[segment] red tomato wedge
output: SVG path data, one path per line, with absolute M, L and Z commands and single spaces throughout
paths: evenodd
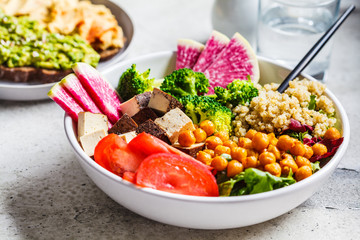
M 133 151 L 136 152 L 141 152 L 145 155 L 147 156 L 158 153 L 171 153 L 187 158 L 197 162 L 200 162 L 187 154 L 173 147 L 156 137 L 150 134 L 143 132 L 139 134 L 128 143 L 129 148 Z M 206 166 L 211 171 L 212 167 L 207 165 L 203 165 Z
M 151 155 L 141 162 L 136 174 L 136 184 L 142 187 L 147 187 L 168 192 L 188 195 L 203 196 L 219 196 L 219 192 L 215 177 L 212 174 L 204 164 L 176 154 L 165 153 Z
M 94 156 L 95 162 L 102 166 L 106 169 L 116 174 L 121 176 L 125 172 L 135 172 L 141 163 L 145 158 L 143 154 L 136 152 L 131 151 L 126 142 L 122 138 L 115 134 L 109 134 L 100 141 L 97 145 L 95 149 Z
M 150 134 L 143 132 L 139 134 L 128 143 L 129 148 L 133 151 L 136 152 L 141 152 L 147 156 L 158 153 L 170 153 L 170 152 L 166 146 L 166 145 L 170 146 L 168 144 Z
M 133 172 L 124 172 L 123 175 L 123 179 L 128 181 L 134 184 L 136 184 L 135 179 L 136 174 Z
M 106 155 L 104 153 L 105 149 L 111 144 L 116 142 L 118 139 L 118 135 L 114 134 L 110 134 L 108 135 L 99 141 L 95 148 L 94 153 L 94 159 L 96 163 L 97 163 L 104 168 L 110 171 L 112 171 L 110 167 L 109 162 Z M 123 143 L 120 140 L 119 144 Z

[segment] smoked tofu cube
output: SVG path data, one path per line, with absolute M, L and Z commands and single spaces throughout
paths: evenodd
M 128 132 L 120 135 L 118 135 L 122 138 L 128 143 L 135 137 L 136 137 L 137 133 L 136 135 L 136 131 L 130 131 L 132 132 Z
M 125 113 L 114 125 L 109 131 L 109 133 L 122 134 L 136 130 L 136 129 L 138 126 L 138 124 L 130 117 Z
M 182 109 L 182 104 L 174 97 L 169 94 L 166 93 L 157 88 L 154 88 L 149 102 L 148 107 L 149 107 L 153 109 L 158 113 L 162 115 L 169 111 L 173 109 L 178 108 Z
M 80 142 L 83 149 L 86 154 L 91 157 L 92 155 L 93 157 L 94 153 L 95 148 L 99 141 L 107 135 L 107 132 L 103 129 L 90 133 L 80 137 Z
M 179 133 L 183 131 L 190 130 L 192 131 L 196 129 L 195 128 L 192 121 L 183 111 L 178 108 L 175 108 L 166 113 L 165 115 L 160 118 L 155 119 L 155 123 L 161 127 L 165 132 L 171 143 L 174 144 L 178 139 Z
M 137 95 L 125 102 L 120 105 L 121 109 L 121 111 L 124 115 L 126 113 L 130 117 L 134 116 L 137 113 L 142 109 L 148 106 L 152 93 L 150 92 L 147 92 Z
M 108 129 L 108 119 L 106 115 L 97 113 L 85 112 L 80 112 L 78 116 L 78 139 L 85 135 L 95 132 L 99 130 L 104 130 L 107 135 Z

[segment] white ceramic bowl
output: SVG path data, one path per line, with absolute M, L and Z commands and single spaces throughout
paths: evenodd
M 145 217 L 167 224 L 183 227 L 201 229 L 222 229 L 248 226 L 269 220 L 281 215 L 298 206 L 310 197 L 330 176 L 337 166 L 345 152 L 349 142 L 350 130 L 348 119 L 344 109 L 336 98 L 330 91 L 326 89 L 326 94 L 335 104 L 338 117 L 344 140 L 334 157 L 319 171 L 310 177 L 302 181 L 286 187 L 272 191 L 253 195 L 233 197 L 202 197 L 174 194 L 146 188 L 141 189 L 101 167 L 84 153 L 76 139 L 75 132 L 75 125 L 69 116 L 65 115 L 64 123 L 67 136 L 82 167 L 97 186 L 118 203 L 136 213 Z M 122 73 L 134 63 L 140 71 L 151 68 L 151 76 L 160 78 L 167 74 L 171 73 L 175 66 L 176 52 L 161 52 L 122 62 L 114 65 L 102 73 L 115 87 Z M 289 71 L 283 67 L 263 58 L 259 58 L 261 77 L 260 83 L 277 82 L 284 78 Z M 312 79 L 309 75 L 305 77 Z

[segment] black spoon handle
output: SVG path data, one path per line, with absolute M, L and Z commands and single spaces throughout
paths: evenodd
M 344 21 L 355 8 L 355 6 L 351 5 L 337 20 L 325 33 L 316 43 L 303 58 L 289 74 L 281 84 L 278 88 L 277 91 L 281 93 L 285 91 L 289 85 L 289 82 L 299 75 L 302 71 L 313 59 L 327 42 L 332 36 Z

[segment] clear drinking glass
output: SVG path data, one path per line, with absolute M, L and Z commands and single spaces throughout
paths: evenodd
M 226 35 L 230 38 L 237 32 L 238 32 L 247 39 L 247 40 L 254 48 L 256 40 L 256 28 L 258 13 L 257 15 L 258 7 L 258 0 L 215 0 L 213 5 L 212 12 L 212 21 L 213 29 L 221 32 Z
M 299 62 L 324 33 L 335 21 L 339 13 L 340 0 L 260 0 L 259 3 L 257 34 L 257 54 L 277 61 L 292 68 Z M 325 80 L 326 71 L 329 66 L 332 43 L 331 39 L 323 48 L 307 67 L 304 72 L 309 74 L 320 80 Z

